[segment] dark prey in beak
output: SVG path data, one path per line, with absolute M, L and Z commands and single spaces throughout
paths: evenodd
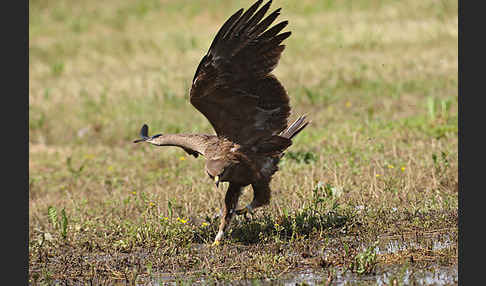
M 145 124 L 144 124 L 141 129 L 140 134 L 141 139 L 134 140 L 133 143 L 136 143 L 146 141 L 150 139 L 156 138 L 162 135 L 163 134 L 159 134 L 149 137 L 148 134 L 148 126 Z

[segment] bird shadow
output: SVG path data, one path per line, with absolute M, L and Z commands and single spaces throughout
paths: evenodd
M 342 190 L 331 185 L 318 182 L 314 188 L 308 202 L 304 207 L 293 210 L 284 209 L 281 214 L 277 214 L 264 210 L 255 214 L 250 217 L 242 216 L 234 216 L 231 226 L 226 235 L 232 242 L 249 245 L 265 242 L 274 241 L 288 242 L 298 238 L 307 238 L 316 233 L 329 232 L 344 227 L 348 224 L 353 224 L 355 213 L 350 209 L 339 205 L 337 200 Z M 196 233 L 194 242 L 202 242 L 206 243 L 215 237 L 219 223 L 219 218 L 215 217 L 212 218 L 206 217 L 206 223 L 211 226 L 200 232 Z
M 316 233 L 325 230 L 330 230 L 342 227 L 350 220 L 350 216 L 343 213 L 332 211 L 325 213 L 321 213 L 304 210 L 289 215 L 273 216 L 269 214 L 264 214 L 252 219 L 242 218 L 236 218 L 229 234 L 233 242 L 248 245 L 271 241 L 290 241 L 298 237 L 303 238 L 309 237 L 312 233 Z

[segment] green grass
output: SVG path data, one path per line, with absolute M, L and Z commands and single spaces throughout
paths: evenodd
M 306 267 L 331 273 L 333 269 L 347 269 L 367 276 L 379 267 L 405 263 L 411 254 L 417 262 L 411 266 L 429 269 L 435 265 L 457 265 L 458 151 L 458 93 L 457 2 L 451 1 L 274 1 L 272 8 L 283 7 L 281 20 L 289 20 L 288 29 L 292 34 L 275 73 L 288 91 L 293 109 L 292 119 L 305 112 L 313 122 L 294 140 L 272 182 L 272 199 L 270 205 L 258 210 L 251 219 L 236 218 L 222 247 L 216 249 L 206 247 L 214 238 L 218 223 L 213 217 L 220 209 L 225 193 L 216 190 L 203 171 L 204 160 L 191 158 L 180 149 L 131 144 L 144 122 L 155 132 L 213 133 L 209 122 L 189 104 L 188 93 L 196 67 L 223 21 L 238 8 L 250 6 L 248 1 L 183 1 L 129 1 L 29 1 L 29 280 L 41 283 L 57 280 L 102 281 L 142 281 L 163 276 L 186 284 L 201 278 L 209 280 L 279 278 Z M 419 248 L 388 255 L 373 253 L 369 247 L 389 236 L 406 236 L 412 233 L 452 234 L 452 243 L 445 249 L 430 251 Z M 239 202 L 243 206 L 252 199 L 248 190 Z M 191 280 L 182 280 L 184 271 L 189 271 Z

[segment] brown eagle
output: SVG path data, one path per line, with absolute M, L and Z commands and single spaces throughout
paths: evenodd
M 216 35 L 207 53 L 200 62 L 193 79 L 190 94 L 190 101 L 209 121 L 217 134 L 160 134 L 148 137 L 148 126 L 144 125 L 141 130 L 141 138 L 133 142 L 146 142 L 159 146 L 177 146 L 183 148 L 187 153 L 196 157 L 200 154 L 206 158 L 205 172 L 215 181 L 217 187 L 220 182 L 230 182 L 225 197 L 220 226 L 213 245 L 218 245 L 234 214 L 244 214 L 269 203 L 271 191 L 269 185 L 273 175 L 278 169 L 278 164 L 285 151 L 292 143 L 291 139 L 307 126 L 308 122 L 304 114 L 288 126 L 288 118 L 290 114 L 289 98 L 285 89 L 271 72 L 276 67 L 285 46 L 281 44 L 292 32 L 280 33 L 289 21 L 283 21 L 268 28 L 280 14 L 281 7 L 264 18 L 271 4 L 271 0 L 258 9 L 263 1 L 259 0 L 244 12 L 241 8 L 225 22 Z M 236 210 L 238 200 L 243 189 L 251 184 L 254 194 L 252 202 L 244 208 Z

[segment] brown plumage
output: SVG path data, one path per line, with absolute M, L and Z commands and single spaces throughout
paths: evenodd
M 159 146 L 177 146 L 183 148 L 187 153 L 196 157 L 200 154 L 206 158 L 205 170 L 218 187 L 219 182 L 230 182 L 227 191 L 218 234 L 215 239 L 215 245 L 220 241 L 234 214 L 242 214 L 269 203 L 271 191 L 269 185 L 273 175 L 278 169 L 278 163 L 285 151 L 292 143 L 291 139 L 307 126 L 306 116 L 301 116 L 288 127 L 288 118 L 290 114 L 289 98 L 285 89 L 271 72 L 277 65 L 285 46 L 281 44 L 292 33 L 281 31 L 289 22 L 283 21 L 269 28 L 280 13 L 280 8 L 263 18 L 270 6 L 271 0 L 258 10 L 263 0 L 258 0 L 244 14 L 241 8 L 225 22 L 216 35 L 208 51 L 199 64 L 193 79 L 190 95 L 190 103 L 207 118 L 216 132 L 216 135 L 202 134 L 171 134 L 148 136 L 148 127 L 144 125 L 141 131 L 141 138 L 133 142 L 146 142 Z M 236 210 L 239 197 L 244 187 L 251 184 L 254 192 L 254 200 L 243 209 Z

